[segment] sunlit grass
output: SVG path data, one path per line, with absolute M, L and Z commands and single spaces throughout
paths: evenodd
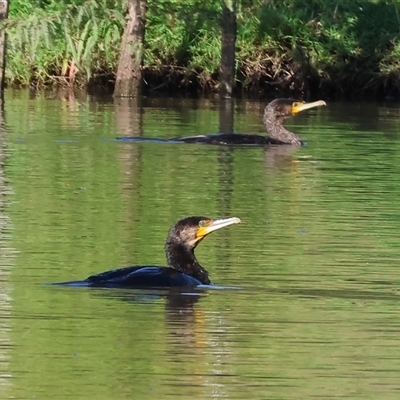
M 237 18 L 237 77 L 239 86 L 246 90 L 265 90 L 276 87 L 307 92 L 314 86 L 333 95 L 356 93 L 375 94 L 384 87 L 393 87 L 400 91 L 399 78 L 400 21 L 398 9 L 400 4 L 398 0 L 391 3 L 376 1 L 350 2 L 346 0 L 313 0 L 305 3 L 300 0 L 273 1 L 265 2 L 261 0 L 244 1 L 238 3 Z M 40 86 L 54 83 L 69 84 L 85 84 L 98 75 L 114 75 L 117 66 L 121 37 L 125 24 L 126 12 L 125 3 L 102 0 L 43 2 L 41 7 L 36 7 L 26 0 L 11 1 L 10 19 L 6 23 L 8 35 L 8 59 L 7 82 Z M 215 89 L 217 85 L 220 59 L 220 6 L 218 2 L 193 0 L 149 0 L 146 21 L 146 38 L 144 54 L 144 68 L 150 79 L 159 76 L 161 80 L 170 79 L 173 85 L 184 86 L 194 82 L 195 86 Z

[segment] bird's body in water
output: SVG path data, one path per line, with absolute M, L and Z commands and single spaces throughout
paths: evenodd
M 224 144 L 241 145 L 251 145 L 288 144 L 301 145 L 303 143 L 300 137 L 283 127 L 282 122 L 286 119 L 302 111 L 327 104 L 323 100 L 307 103 L 295 100 L 280 98 L 272 101 L 264 108 L 263 122 L 267 132 L 267 136 L 256 135 L 252 134 L 222 133 L 207 135 L 202 135 L 173 138 L 174 141 L 189 143 Z
M 143 287 L 154 288 L 167 287 L 207 285 L 211 284 L 207 271 L 203 268 L 197 260 L 194 254 L 194 250 L 200 241 L 212 232 L 233 224 L 241 223 L 240 219 L 235 217 L 231 218 L 214 220 L 207 217 L 187 217 L 180 220 L 170 229 L 165 246 L 168 267 L 148 266 L 134 266 L 116 269 L 90 276 L 86 280 L 57 283 L 57 285 L 97 287 L 139 288 Z

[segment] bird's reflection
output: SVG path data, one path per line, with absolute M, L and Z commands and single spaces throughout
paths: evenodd
M 300 149 L 296 146 L 271 145 L 272 146 L 266 146 L 263 151 L 264 160 L 268 171 L 279 171 L 283 170 L 287 167 L 291 166 L 294 161 L 294 153 Z
M 131 303 L 152 303 L 165 298 L 165 325 L 167 329 L 167 336 L 172 347 L 179 346 L 182 352 L 182 346 L 186 355 L 197 354 L 203 346 L 204 343 L 208 342 L 207 335 L 203 326 L 205 321 L 204 311 L 199 306 L 200 300 L 208 295 L 207 291 L 197 288 L 172 288 L 164 290 L 94 290 L 95 295 L 109 297 Z
M 178 366 L 186 362 L 187 358 L 194 357 L 197 361 L 196 368 L 197 383 L 209 387 L 212 371 L 223 371 L 226 359 L 231 357 L 232 350 L 227 346 L 228 340 L 226 334 L 229 330 L 229 324 L 223 312 L 215 311 L 210 312 L 206 308 L 201 306 L 201 301 L 209 296 L 209 289 L 198 287 L 189 289 L 145 290 L 105 290 L 93 289 L 93 293 L 98 296 L 104 296 L 135 304 L 142 303 L 155 302 L 165 298 L 165 320 L 166 336 L 169 350 L 166 356 L 170 365 Z M 226 394 L 222 384 L 219 390 L 222 396 Z M 185 378 L 190 380 L 193 374 L 191 373 Z M 220 289 L 228 289 L 233 290 L 236 288 L 227 288 L 221 287 Z M 218 377 L 214 378 L 218 381 Z
M 92 289 L 95 296 L 98 296 L 117 299 L 125 302 L 134 303 L 147 303 L 156 301 L 161 299 L 165 299 L 165 308 L 167 312 L 167 316 L 172 316 L 172 319 L 180 320 L 180 316 L 189 315 L 193 312 L 194 305 L 199 302 L 201 298 L 207 296 L 207 291 L 200 288 L 181 288 L 169 288 L 156 290 L 136 289 L 124 289 L 112 290 Z

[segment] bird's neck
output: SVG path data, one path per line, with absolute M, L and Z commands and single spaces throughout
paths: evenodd
M 282 126 L 283 118 L 277 118 L 274 114 L 273 110 L 268 109 L 268 105 L 264 112 L 263 121 L 269 137 L 279 141 L 286 144 L 292 144 L 301 145 L 302 143 L 300 137 L 291 132 Z
M 211 282 L 208 276 L 208 272 L 203 268 L 197 260 L 194 254 L 194 249 L 184 245 L 175 243 L 167 242 L 165 248 L 168 265 L 170 267 L 193 277 L 198 280 L 203 284 L 210 284 Z

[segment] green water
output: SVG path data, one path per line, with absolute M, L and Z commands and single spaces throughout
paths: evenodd
M 24 91 L 7 91 L 3 123 L 0 130 L 0 399 L 215 399 L 398 399 L 400 387 L 400 198 L 400 113 L 397 105 L 355 104 L 330 104 L 288 120 L 286 124 L 309 144 L 301 148 L 234 148 L 214 146 L 115 142 L 115 136 L 138 136 L 162 138 L 219 132 L 233 126 L 236 132 L 262 133 L 262 103 L 238 100 L 233 104 L 234 122 L 228 118 L 227 107 L 213 100 L 143 98 L 140 102 L 92 98 L 78 93 L 34 94 Z M 43 283 L 80 279 L 104 270 L 135 264 L 166 265 L 163 248 L 167 230 L 176 220 L 187 215 L 206 215 L 212 218 L 238 216 L 243 222 L 212 234 L 202 242 L 195 253 L 215 284 L 242 288 L 204 291 L 197 294 L 130 290 L 90 290 L 47 286 Z

